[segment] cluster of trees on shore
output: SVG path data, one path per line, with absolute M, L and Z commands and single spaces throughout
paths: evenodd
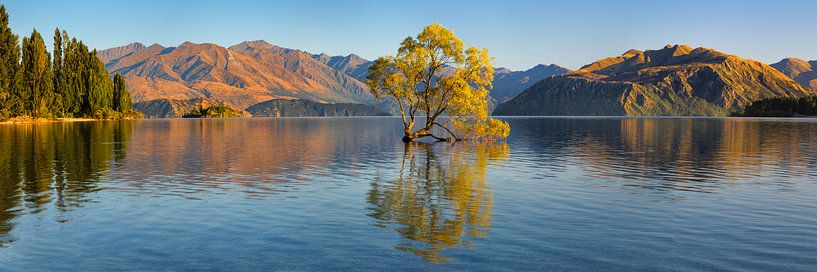
M 230 107 L 223 103 L 216 105 L 205 108 L 203 107 L 194 109 L 190 112 L 183 115 L 183 118 L 229 118 L 244 117 L 244 114 Z
M 742 113 L 736 115 L 740 116 L 751 117 L 783 117 L 806 116 L 817 116 L 817 96 L 805 96 L 807 97 L 791 98 L 771 98 L 753 102 L 750 106 L 746 107 Z
M 102 62 L 97 56 L 96 50 L 89 50 L 85 44 L 74 37 L 69 37 L 66 31 L 61 31 L 57 28 L 54 32 L 53 54 L 49 54 L 41 34 L 35 28 L 30 35 L 22 38 L 22 46 L 18 41 L 18 36 L 13 33 L 9 26 L 9 17 L 4 6 L 0 5 L 0 119 L 5 119 L 22 116 L 40 118 L 73 117 L 114 118 L 131 117 L 139 114 L 132 109 L 132 102 L 123 77 L 117 73 L 111 78 Z

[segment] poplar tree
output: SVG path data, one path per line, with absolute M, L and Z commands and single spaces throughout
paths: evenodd
M 14 115 L 17 108 L 16 90 L 19 82 L 19 75 L 20 47 L 18 41 L 18 36 L 14 34 L 8 26 L 9 18 L 4 6 L 0 4 L 0 117 Z
M 132 109 L 132 101 L 129 92 L 126 87 L 126 82 L 124 78 L 121 74 L 117 73 L 113 76 L 114 94 L 114 109 L 121 113 L 129 113 Z
M 76 116 L 81 116 L 88 112 L 84 110 L 86 107 L 85 91 L 87 83 L 84 79 L 85 69 L 83 58 L 87 49 L 82 43 L 73 38 L 69 39 L 67 34 L 64 30 L 62 40 L 64 44 L 63 53 L 63 63 L 61 71 L 61 75 L 63 82 L 63 104 L 67 115 Z
M 65 107 L 64 103 L 65 91 L 65 81 L 62 73 L 63 59 L 63 47 L 62 36 L 58 27 L 56 28 L 54 33 L 53 56 L 53 62 L 52 66 L 53 76 L 54 97 L 53 101 L 52 112 L 60 116 L 65 116 Z
M 21 99 L 26 104 L 24 113 L 30 114 L 35 117 L 47 116 L 53 94 L 50 56 L 46 49 L 44 41 L 39 32 L 34 29 L 30 37 L 24 37 L 22 45 L 22 90 L 18 93 L 22 94 Z
M 117 82 L 116 86 L 98 56 L 96 50 L 89 50 L 87 46 L 58 28 L 54 30 L 53 56 L 46 50 L 45 43 L 40 33 L 34 29 L 30 37 L 23 37 L 22 48 L 18 43 L 18 36 L 13 33 L 8 25 L 9 18 L 4 6 L 0 5 L 0 118 L 4 118 L 22 115 L 37 117 L 72 116 L 78 117 L 83 116 L 112 117 L 113 111 L 127 113 L 132 110 L 131 97 L 126 87 L 124 78 L 120 75 L 115 75 Z
M 88 82 L 88 97 L 90 104 L 90 114 L 97 114 L 99 111 L 112 110 L 113 102 L 113 83 L 107 72 L 106 68 L 102 62 L 97 56 L 96 50 L 87 53 L 86 58 L 89 73 Z

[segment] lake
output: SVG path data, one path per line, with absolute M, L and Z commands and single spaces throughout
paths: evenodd
M 620 271 L 645 270 L 712 270 L 815 271 L 817 262 L 817 119 L 645 118 L 508 118 L 513 132 L 504 144 L 457 143 L 403 144 L 400 140 L 402 127 L 398 117 L 189 120 L 148 120 L 0 125 L 0 271 L 75 270 L 431 270 L 597 270 Z

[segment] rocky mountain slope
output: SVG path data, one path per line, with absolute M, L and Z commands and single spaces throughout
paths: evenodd
M 813 90 L 817 90 L 817 60 L 807 61 L 796 58 L 787 58 L 770 65 L 785 74 L 805 87 Z
M 755 100 L 772 97 L 799 97 L 815 93 L 804 88 L 774 68 L 759 62 L 705 48 L 694 48 L 684 45 L 668 46 L 662 49 L 645 51 L 629 50 L 620 56 L 604 59 L 585 66 L 574 72 L 545 79 L 535 84 L 513 99 L 501 105 L 494 111 L 494 115 L 618 115 L 639 116 L 672 115 L 695 115 L 722 116 L 742 109 Z
M 252 41 L 238 44 L 227 48 L 208 43 L 198 44 L 186 42 L 176 47 L 165 47 L 156 44 L 146 47 L 134 46 L 104 50 L 99 53 L 100 57 L 107 61 L 106 66 L 111 73 L 119 72 L 125 77 L 135 101 L 144 101 L 162 98 L 184 100 L 192 98 L 207 98 L 228 102 L 242 108 L 264 101 L 277 98 L 299 98 L 323 102 L 371 103 L 373 99 L 362 82 L 315 59 L 309 54 L 302 51 L 278 47 L 262 41 Z
M 319 103 L 311 101 L 299 99 L 294 99 L 290 100 L 284 99 L 274 99 L 257 104 L 249 107 L 247 111 L 255 117 L 300 117 L 323 116 L 386 116 L 388 114 L 370 105 L 346 103 Z

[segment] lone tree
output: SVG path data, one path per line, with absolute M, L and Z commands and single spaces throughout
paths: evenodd
M 396 56 L 379 57 L 370 68 L 366 83 L 376 98 L 392 100 L 399 108 L 404 126 L 403 142 L 410 142 L 422 137 L 431 137 L 439 141 L 482 140 L 492 140 L 506 138 L 510 132 L 510 127 L 506 122 L 488 117 L 489 90 L 492 86 L 494 70 L 487 49 L 472 47 L 465 49 L 462 41 L 454 35 L 453 31 L 436 23 L 425 27 L 417 37 L 408 37 L 401 44 Z M 414 130 L 415 120 L 425 114 L 425 122 L 422 128 Z M 440 136 L 433 134 L 433 127 L 440 127 L 448 136 Z

